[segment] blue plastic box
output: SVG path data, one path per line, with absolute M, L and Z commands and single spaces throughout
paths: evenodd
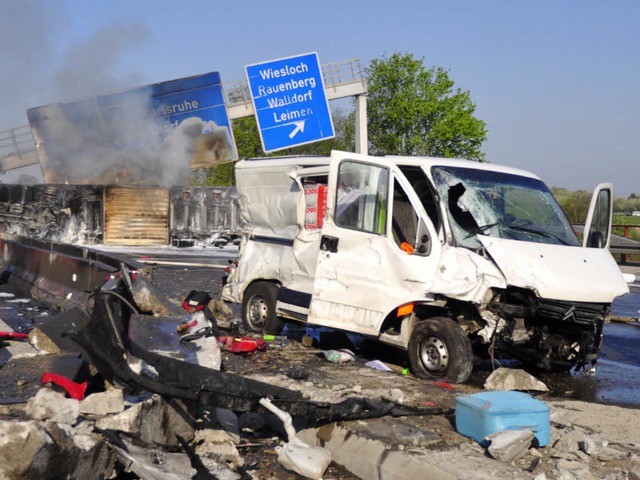
M 492 391 L 456 397 L 456 428 L 458 432 L 482 444 L 487 444 L 483 440 L 487 435 L 504 430 L 528 429 L 533 431 L 540 447 L 545 446 L 550 442 L 550 410 L 548 405 L 526 393 L 514 391 Z

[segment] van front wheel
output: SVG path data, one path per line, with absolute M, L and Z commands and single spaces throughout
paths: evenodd
M 276 283 L 260 281 L 254 283 L 248 287 L 244 293 L 241 309 L 242 322 L 246 330 L 253 333 L 279 334 L 282 329 L 283 323 L 276 315 L 275 310 L 279 287 Z
M 409 358 L 414 374 L 421 378 L 444 381 L 452 383 L 464 383 L 469 377 L 473 368 L 473 355 L 470 341 L 464 331 L 451 319 L 444 317 L 435 317 L 417 323 L 411 335 L 408 348 Z

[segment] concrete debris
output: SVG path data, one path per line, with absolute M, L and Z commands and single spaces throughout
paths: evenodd
M 156 287 L 141 276 L 140 275 L 132 285 L 131 292 L 135 301 L 137 306 L 144 312 L 149 312 L 155 316 L 171 316 L 180 317 L 183 312 L 180 307 L 168 301 L 162 293 Z
M 33 397 L 28 400 L 26 410 L 27 416 L 35 420 L 51 420 L 58 423 L 67 424 L 74 424 L 80 412 L 79 402 L 73 399 L 67 398 L 62 394 L 55 391 L 49 388 L 41 388 Z
M 392 389 L 388 391 L 381 396 L 382 399 L 385 400 L 400 404 L 404 403 L 405 399 L 405 395 L 402 390 L 395 388 L 397 389 Z
M 149 445 L 166 446 L 174 446 L 178 443 L 174 435 L 178 434 L 190 442 L 194 437 L 194 427 L 191 422 L 186 420 L 190 418 L 182 402 L 176 400 L 169 402 L 157 395 L 149 399 L 135 405 L 118 414 L 105 416 L 96 421 L 96 427 L 102 430 L 114 430 L 126 433 Z
M 486 380 L 484 386 L 485 390 L 494 390 L 498 391 L 503 390 L 531 391 L 548 392 L 548 387 L 542 382 L 537 379 L 533 376 L 521 369 L 497 368 Z
M 577 428 L 567 429 L 560 433 L 560 437 L 553 445 L 555 450 L 561 452 L 574 452 L 580 450 L 580 445 L 584 443 L 587 438 L 587 434 L 584 430 Z
M 103 392 L 93 393 L 80 402 L 80 413 L 89 415 L 102 416 L 109 414 L 114 414 L 124 412 L 124 400 L 122 390 L 115 388 L 111 388 Z
M 53 441 L 41 424 L 35 421 L 10 421 L 0 420 L 0 478 L 45 478 L 45 473 L 49 471 L 51 461 L 56 453 L 56 447 Z
M 583 440 L 579 442 L 579 446 L 580 450 L 587 454 L 591 456 L 598 455 L 603 449 L 607 447 L 609 443 L 608 440 L 604 439 L 599 436 L 595 435 L 590 435 Z
M 312 447 L 297 437 L 292 422 L 292 417 L 287 413 L 274 406 L 268 398 L 262 398 L 259 403 L 282 420 L 289 441 L 276 449 L 278 456 L 278 460 L 284 467 L 310 479 L 321 479 L 328 466 L 331 461 L 331 455 L 328 450 L 322 447 Z
M 195 449 L 196 453 L 201 457 L 211 458 L 219 462 L 229 464 L 234 470 L 244 465 L 244 461 L 238 451 L 236 446 L 237 442 L 235 437 L 224 430 L 206 429 L 201 429 L 196 431 L 194 442 L 197 445 Z
M 109 478 L 114 468 L 115 456 L 100 436 L 84 428 L 76 429 L 49 421 L 45 423 L 34 421 L 1 420 L 0 425 L 0 478 L 5 479 L 40 478 Z
M 524 456 L 530 447 L 535 436 L 534 432 L 527 429 L 521 430 L 505 430 L 489 435 L 484 439 L 490 442 L 487 449 L 488 453 L 494 458 L 508 463 L 516 460 Z

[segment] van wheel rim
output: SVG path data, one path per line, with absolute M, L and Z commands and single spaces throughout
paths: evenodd
M 251 299 L 248 310 L 248 320 L 251 325 L 258 329 L 262 328 L 265 325 L 268 313 L 268 309 L 266 303 L 263 298 L 259 297 L 255 297 Z
M 447 347 L 439 338 L 431 336 L 424 339 L 421 345 L 420 352 L 420 358 L 427 371 L 440 373 L 446 371 L 449 359 Z

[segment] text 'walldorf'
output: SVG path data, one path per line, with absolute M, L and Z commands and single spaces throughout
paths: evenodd
M 316 80 L 314 77 L 298 78 L 286 78 L 295 75 L 306 74 L 309 70 L 307 63 L 301 62 L 293 67 L 288 65 L 279 69 L 269 68 L 259 71 L 260 77 L 264 80 L 273 80 L 283 78 L 282 82 L 270 86 L 262 85 L 258 86 L 257 90 L 260 97 L 268 96 L 267 103 L 270 109 L 285 107 L 299 103 L 312 101 L 313 95 L 313 90 L 316 86 Z M 291 108 L 279 113 L 274 112 L 274 122 L 278 123 L 280 122 L 298 119 L 307 116 L 312 115 L 313 111 L 309 108 L 295 109 Z M 307 90 L 302 92 L 296 90 Z

